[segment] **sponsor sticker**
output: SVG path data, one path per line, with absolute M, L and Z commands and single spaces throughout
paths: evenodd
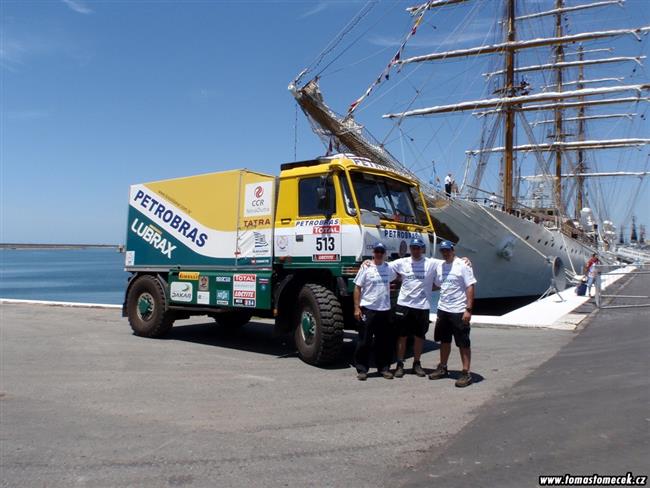
M 340 225 L 336 224 L 338 225 L 334 225 L 314 226 L 312 229 L 313 234 L 336 234 L 340 233 Z
M 230 283 L 231 281 L 231 277 L 229 276 L 216 276 L 216 282 L 221 283 Z
M 254 253 L 259 254 L 265 254 L 269 252 L 269 244 L 264 233 L 258 232 L 254 232 Z
M 170 297 L 172 301 L 183 302 L 191 302 L 193 295 L 193 284 L 186 282 L 172 282 L 170 289 Z
M 160 225 L 167 227 L 167 231 L 175 237 L 188 244 L 190 242 L 200 248 L 206 244 L 208 236 L 204 229 L 171 204 L 163 201 L 159 196 L 149 194 L 143 186 L 132 187 L 130 204 L 140 212 L 146 215 Z M 176 247 L 167 242 L 163 246 L 163 240 L 156 241 L 156 245 L 145 238 L 151 226 L 146 226 L 141 222 L 137 225 L 138 220 L 136 218 L 132 226 L 132 230 L 171 258 L 171 253 Z M 160 235 L 160 230 L 156 230 Z
M 308 228 L 315 227 L 327 227 L 340 226 L 340 218 L 333 218 L 331 219 L 313 219 L 297 220 L 295 226 L 298 227 Z
M 288 246 L 289 242 L 288 236 L 284 235 L 282 235 L 276 237 L 276 246 L 281 250 L 286 250 Z
M 198 304 L 202 304 L 209 305 L 210 303 L 210 297 L 209 292 L 202 291 L 198 291 L 197 294 L 197 302 Z
M 246 184 L 245 189 L 245 199 L 244 216 L 249 217 L 270 215 L 271 213 L 273 181 L 265 181 L 262 182 Z
M 126 251 L 125 256 L 125 266 L 133 266 L 135 262 L 135 251 Z
M 209 277 L 202 274 L 199 278 L 199 290 L 202 291 L 208 291 L 209 289 Z
M 253 219 L 244 219 L 243 221 L 243 225 L 246 230 L 251 229 L 259 227 L 268 226 L 272 225 L 271 224 L 270 218 L 255 218 Z
M 340 255 L 338 254 L 316 254 L 312 255 L 312 260 L 318 262 L 331 262 L 340 261 Z
M 257 279 L 257 274 L 233 274 L 233 290 L 240 289 L 255 290 Z
M 181 271 L 183 272 L 179 272 L 179 279 L 184 280 L 198 280 L 199 278 L 199 272 L 195 272 Z
M 389 229 L 383 229 L 383 234 L 384 238 L 412 239 L 417 238 L 423 239 L 422 233 L 418 232 L 405 231 L 401 230 Z
M 132 223 L 130 229 L 131 231 L 140 237 L 151 246 L 169 259 L 171 259 L 173 251 L 178 247 L 174 245 L 164 237 L 161 230 L 154 226 L 146 224 L 137 218 L 135 218 Z
M 217 290 L 216 295 L 216 304 L 219 305 L 229 305 L 230 301 L 230 292 L 227 290 Z
M 256 294 L 257 276 L 254 274 L 235 274 L 233 277 L 233 305 L 238 306 L 251 307 L 255 307 L 256 299 Z

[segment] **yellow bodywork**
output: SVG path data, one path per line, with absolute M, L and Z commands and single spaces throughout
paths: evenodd
M 336 157 L 328 159 L 323 159 L 320 164 L 306 165 L 284 170 L 281 172 L 279 184 L 279 197 L 276 212 L 276 227 L 292 227 L 298 217 L 298 183 L 301 178 L 332 174 L 336 191 L 336 210 L 332 217 L 341 219 L 341 224 L 358 224 L 358 218 L 346 214 L 341 188 L 341 179 L 346 178 L 349 188 L 353 186 L 349 176 L 349 172 L 360 171 L 386 177 L 401 181 L 412 186 L 417 186 L 421 204 L 425 201 L 417 182 L 408 176 L 374 164 L 362 165 L 347 157 Z M 391 229 L 425 232 L 435 232 L 426 205 L 422 205 L 429 225 L 425 226 L 388 221 L 382 221 L 382 226 Z M 353 190 L 352 196 L 356 209 L 359 207 Z

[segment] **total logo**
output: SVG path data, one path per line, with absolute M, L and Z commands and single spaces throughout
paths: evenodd
M 172 301 L 183 302 L 191 302 L 193 295 L 193 284 L 188 282 L 172 282 L 170 288 L 170 297 Z

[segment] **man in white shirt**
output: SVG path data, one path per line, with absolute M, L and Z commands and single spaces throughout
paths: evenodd
M 404 359 L 408 335 L 414 337 L 413 351 L 414 357 L 413 372 L 417 375 L 422 377 L 426 375 L 420 361 L 426 334 L 429 328 L 430 296 L 432 291 L 435 271 L 442 260 L 424 257 L 425 245 L 422 239 L 416 238 L 410 242 L 410 250 L 411 256 L 395 260 L 387 264 L 401 277 L 402 281 L 395 311 L 395 316 L 398 334 L 397 365 L 394 376 L 400 378 L 404 376 Z
M 384 260 L 386 249 L 382 243 L 376 243 L 373 249 L 373 259 L 368 266 L 361 266 L 354 280 L 355 288 L 353 296 L 354 302 L 354 315 L 360 326 L 354 360 L 357 371 L 357 378 L 362 381 L 366 381 L 369 368 L 370 349 L 374 338 L 374 347 L 375 363 L 380 374 L 387 379 L 392 379 L 393 375 L 389 369 L 392 359 L 394 346 L 393 333 L 391 329 L 391 321 L 390 282 L 396 279 L 397 274 Z
M 446 176 L 444 181 L 445 185 L 445 192 L 447 196 L 447 197 L 451 197 L 454 180 L 452 173 L 448 173 L 448 175 Z
M 429 379 L 438 379 L 448 376 L 447 362 L 451 351 L 451 343 L 452 335 L 460 353 L 463 370 L 454 386 L 461 387 L 469 386 L 472 382 L 470 371 L 471 352 L 470 333 L 470 324 L 474 295 L 474 288 L 476 281 L 471 267 L 467 266 L 463 261 L 455 256 L 453 243 L 444 240 L 439 247 L 444 260 L 442 264 L 436 268 L 434 282 L 440 289 L 436 326 L 434 332 L 434 340 L 441 343 L 440 350 L 440 362 L 435 370 L 429 375 Z

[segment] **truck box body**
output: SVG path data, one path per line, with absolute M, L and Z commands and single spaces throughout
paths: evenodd
M 243 169 L 131 185 L 130 192 L 126 246 L 126 270 L 178 268 L 238 266 L 269 267 L 272 262 L 275 177 Z

